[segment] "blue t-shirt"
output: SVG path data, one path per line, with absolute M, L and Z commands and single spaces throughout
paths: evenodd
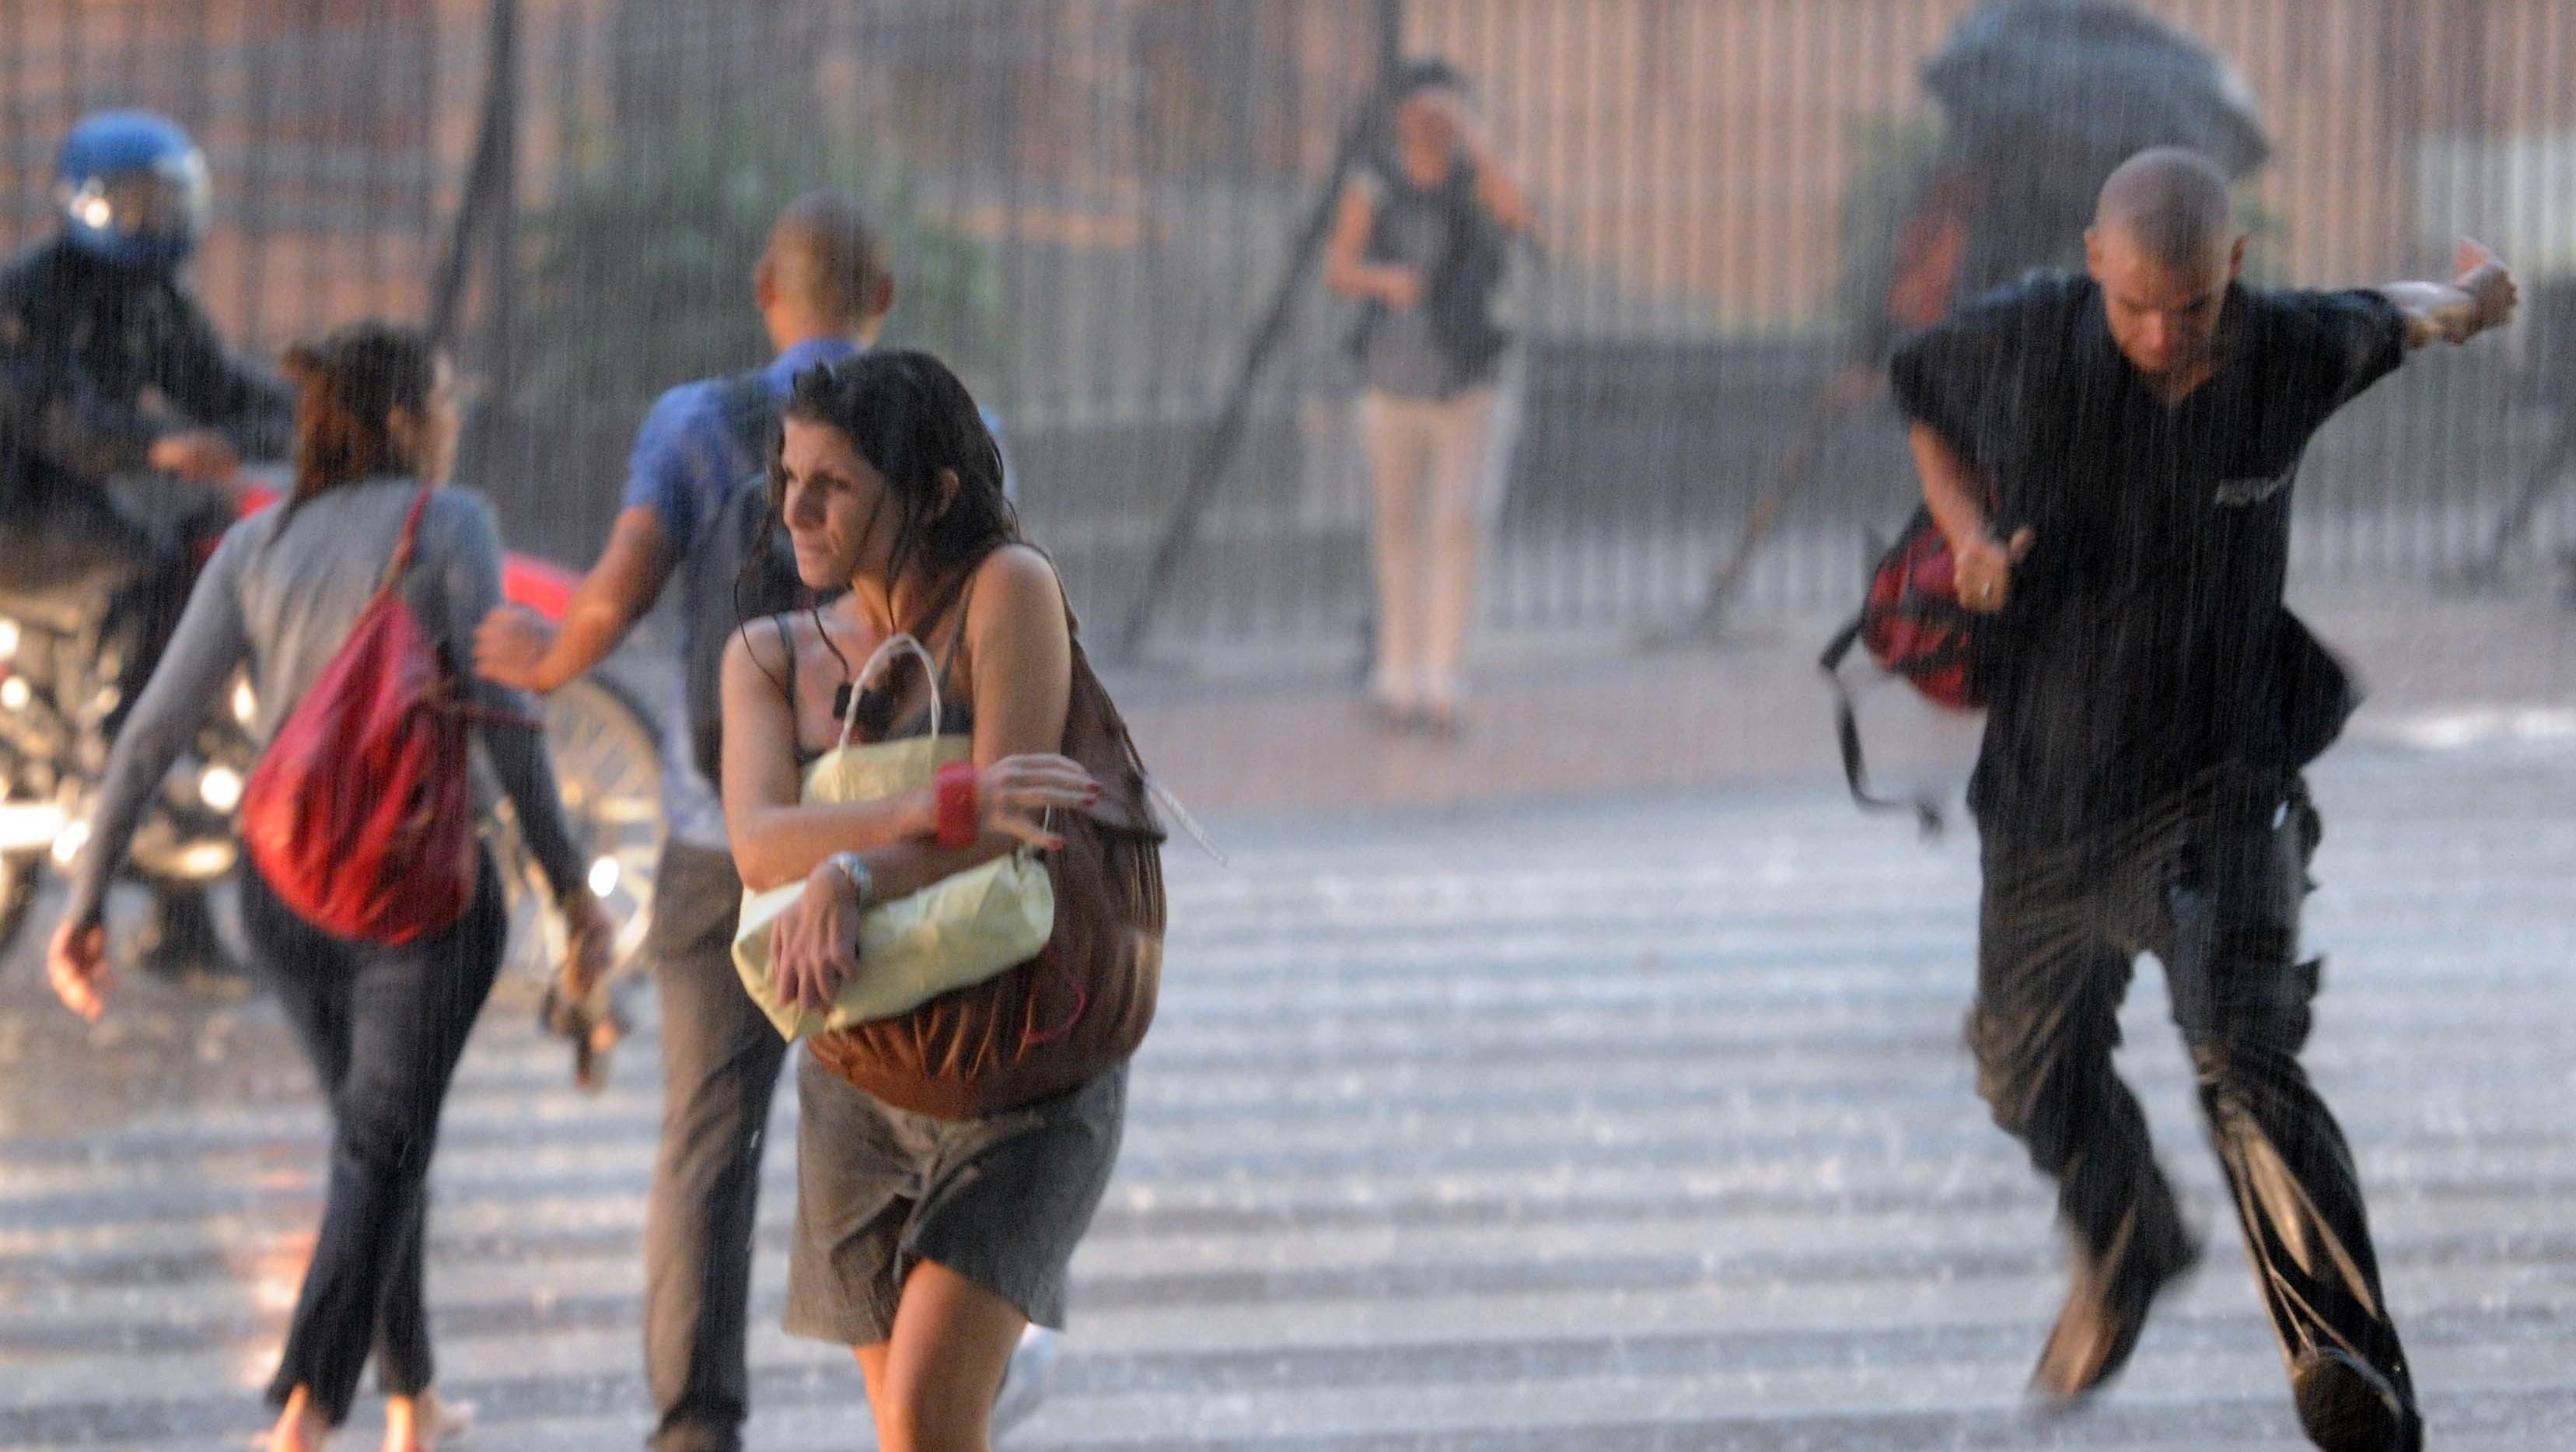
M 638 429 L 621 506 L 654 508 L 686 574 L 693 573 L 700 526 L 719 509 L 735 485 L 762 467 L 764 461 L 736 436 L 724 417 L 723 392 L 731 378 L 710 378 L 679 385 L 662 394 Z M 793 345 L 761 371 L 773 399 L 783 401 L 795 375 L 806 368 L 838 361 L 858 352 L 856 345 L 844 339 L 815 339 Z
M 621 507 L 654 509 L 677 560 L 682 595 L 677 650 L 684 660 L 693 646 L 692 633 L 705 612 L 705 591 L 722 585 L 709 579 L 699 543 L 703 526 L 716 515 L 733 489 L 765 462 L 727 423 L 723 402 L 730 376 L 679 384 L 661 395 L 638 428 Z M 663 734 L 663 803 L 668 831 L 677 839 L 703 848 L 723 849 L 726 840 L 718 792 L 698 769 L 693 756 L 685 682 L 675 682 L 665 713 Z M 840 360 L 859 351 L 848 339 L 826 338 L 805 341 L 788 348 L 761 372 L 775 399 L 783 401 L 796 374 L 806 368 Z

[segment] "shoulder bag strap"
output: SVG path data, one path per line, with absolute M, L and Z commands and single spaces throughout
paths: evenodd
M 424 484 L 416 492 L 384 575 L 378 587 L 379 594 L 393 589 L 410 567 L 416 555 L 418 533 L 430 500 L 437 486 Z

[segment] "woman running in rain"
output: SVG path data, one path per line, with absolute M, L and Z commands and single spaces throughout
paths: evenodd
M 360 323 L 287 357 L 299 389 L 293 494 L 228 531 L 193 591 L 178 630 L 112 752 L 84 856 L 48 957 L 53 985 L 68 1007 L 95 1021 L 111 989 L 103 899 L 149 799 L 246 660 L 256 694 L 255 737 L 265 746 L 323 673 L 373 599 L 425 485 L 414 555 L 399 587 L 450 662 L 466 660 L 476 624 L 499 603 L 501 550 L 489 509 L 474 497 L 444 488 L 460 430 L 450 363 L 425 337 L 408 329 Z M 303 919 L 250 864 L 238 875 L 252 970 L 276 993 L 317 1072 L 333 1113 L 332 1151 L 324 1214 L 269 1399 L 282 1412 L 268 1443 L 272 1452 L 314 1452 L 345 1419 L 372 1349 L 388 1400 L 385 1452 L 427 1452 L 462 1419 L 436 1399 L 423 1289 L 427 1172 L 449 1079 L 502 961 L 507 912 L 494 862 L 484 850 L 470 904 L 451 928 L 396 946 L 339 938 Z M 479 716 L 478 734 L 563 914 L 581 980 L 603 971 L 611 931 L 566 831 L 548 752 L 520 693 L 458 675 Z

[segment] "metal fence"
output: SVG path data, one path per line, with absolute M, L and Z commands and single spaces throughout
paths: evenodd
M 1163 643 L 1348 634 L 1366 610 L 1366 487 L 1353 439 L 1348 307 L 1322 294 L 1306 247 L 1388 54 L 1444 53 L 1474 79 L 1497 146 L 1528 178 L 1540 220 L 1507 296 L 1525 341 L 1511 367 L 1520 427 L 1498 509 L 1488 619 L 1503 628 L 1634 626 L 1687 618 L 1787 465 L 1801 465 L 1742 581 L 1745 611 L 1807 610 L 1852 594 L 1867 532 L 1899 517 L 1912 484 L 1883 407 L 1822 429 L 1813 402 L 1846 357 L 1856 259 L 1885 228 L 1886 166 L 1933 122 L 1918 68 L 1969 7 L 1958 0 L 0 0 L 0 230 L 21 241 L 49 226 L 44 180 L 53 141 L 83 107 L 117 102 L 166 108 L 205 140 L 218 178 L 218 227 L 198 272 L 218 317 L 253 350 L 368 312 L 449 319 L 471 368 L 496 385 L 475 425 L 468 467 L 524 543 L 586 560 L 614 511 L 628 438 L 659 387 L 761 360 L 747 276 L 775 207 L 823 180 L 863 187 L 892 224 L 905 293 L 891 333 L 950 354 L 1004 419 L 1026 514 L 1094 621 L 1142 620 Z M 2298 564 L 2307 575 L 2455 571 L 2481 560 L 2559 427 L 2560 275 L 2576 264 L 2576 9 L 2559 0 L 2163 0 L 2145 5 L 2229 55 L 2259 95 L 2275 158 L 2246 185 L 2259 269 L 2287 283 L 2359 281 L 2442 268 L 2453 233 L 2477 232 L 2521 263 L 2538 307 L 2516 341 L 2413 368 L 2328 431 L 2307 471 Z M 2576 540 L 2567 510 L 2541 509 L 2536 544 Z

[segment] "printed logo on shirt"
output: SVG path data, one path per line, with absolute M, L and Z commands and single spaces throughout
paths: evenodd
M 2243 508 L 2259 504 L 2286 490 L 2292 482 L 2297 467 L 2293 464 L 2273 477 L 2252 476 L 2223 480 L 2217 485 L 2213 498 L 2214 503 L 2222 507 Z

